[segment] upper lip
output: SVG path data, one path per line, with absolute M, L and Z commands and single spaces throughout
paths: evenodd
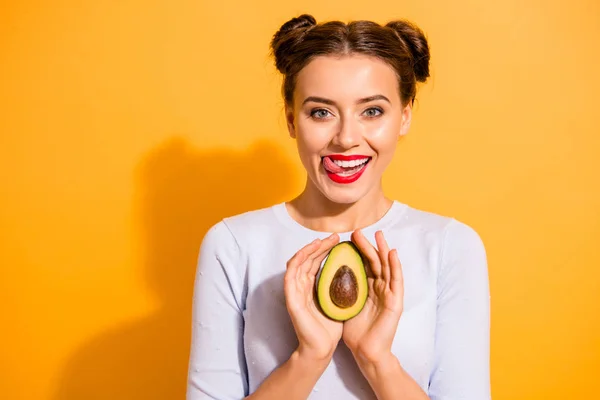
M 327 155 L 324 157 L 328 157 L 333 160 L 350 161 L 360 159 L 370 158 L 369 156 L 363 155 L 351 155 L 333 154 L 329 154 L 331 155 Z

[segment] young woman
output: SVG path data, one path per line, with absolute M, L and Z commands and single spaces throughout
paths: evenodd
M 284 76 L 283 93 L 290 136 L 297 141 L 298 153 L 307 173 L 306 187 L 294 200 L 228 218 L 213 226 L 204 238 L 199 255 L 193 303 L 193 329 L 187 390 L 187 400 L 212 399 L 387 399 L 484 400 L 490 398 L 489 363 L 489 288 L 485 249 L 477 233 L 467 225 L 454 219 L 420 210 L 384 196 L 381 176 L 394 155 L 397 141 L 408 132 L 417 82 L 424 82 L 429 76 L 429 48 L 422 30 L 407 21 L 393 21 L 383 26 L 369 21 L 318 23 L 308 14 L 286 22 L 274 36 L 271 44 L 277 68 Z M 353 241 L 366 261 L 368 276 L 368 300 L 358 315 L 343 322 L 325 316 L 314 295 L 316 275 L 329 251 L 341 241 Z

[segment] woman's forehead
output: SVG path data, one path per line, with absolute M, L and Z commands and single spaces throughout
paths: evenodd
M 364 98 L 377 94 L 381 94 L 391 99 L 395 94 L 398 99 L 398 79 L 393 68 L 383 61 L 374 57 L 359 55 L 352 55 L 348 56 L 320 56 L 314 59 L 301 70 L 297 77 L 295 99 L 303 99 L 309 96 L 316 96 L 341 100 L 351 100 Z

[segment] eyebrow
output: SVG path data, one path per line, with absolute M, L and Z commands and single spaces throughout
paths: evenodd
M 326 98 L 315 96 L 309 96 L 303 101 L 303 105 L 309 102 L 313 102 L 322 103 L 330 105 L 335 105 L 334 101 Z M 379 94 L 371 96 L 360 99 L 355 103 L 360 104 L 366 103 L 377 100 L 382 100 L 386 101 L 391 104 L 389 99 L 383 95 Z

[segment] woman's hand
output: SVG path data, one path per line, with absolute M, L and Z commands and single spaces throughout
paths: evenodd
M 363 254 L 368 262 L 367 270 L 369 291 L 365 306 L 358 315 L 344 323 L 343 332 L 343 340 L 352 352 L 359 365 L 372 365 L 379 361 L 389 359 L 392 343 L 403 308 L 403 279 L 401 266 L 396 250 L 390 251 L 381 231 L 376 232 L 375 237 L 378 249 L 375 249 L 359 230 L 352 233 L 352 240 Z
M 341 338 L 343 326 L 341 322 L 331 320 L 322 313 L 316 304 L 315 295 L 315 277 L 323 260 L 334 245 L 339 242 L 339 237 L 336 233 L 323 240 L 317 239 L 297 252 L 287 263 L 287 270 L 284 277 L 284 290 L 287 308 L 299 341 L 298 353 L 302 357 L 315 360 L 330 360 Z

